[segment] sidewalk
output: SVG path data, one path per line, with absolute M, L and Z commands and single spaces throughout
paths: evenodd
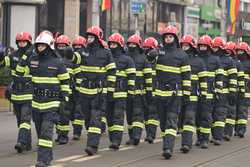
M 10 102 L 8 100 L 1 98 L 0 99 L 0 112 L 4 112 L 2 111 L 6 112 L 10 110 Z

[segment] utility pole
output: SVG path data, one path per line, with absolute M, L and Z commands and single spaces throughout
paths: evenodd
M 221 20 L 220 24 L 221 34 L 222 38 L 226 39 L 227 38 L 226 29 L 226 0 L 221 0 L 221 13 L 222 11 L 221 16 Z

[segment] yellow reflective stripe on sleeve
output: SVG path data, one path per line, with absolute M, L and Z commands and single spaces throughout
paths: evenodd
M 174 129 L 166 129 L 165 131 L 165 135 L 169 135 L 176 136 L 177 135 L 177 131 Z
M 136 71 L 136 75 L 137 77 L 140 76 L 144 76 L 143 72 L 141 71 Z
M 184 65 L 186 66 L 181 66 L 180 70 L 182 73 L 185 72 L 191 71 L 191 66 L 189 65 Z
M 191 76 L 191 80 L 199 80 L 198 75 L 192 74 Z
M 233 79 L 230 79 L 229 83 L 235 85 L 237 85 L 237 80 Z
M 108 81 L 115 82 L 116 80 L 116 76 L 109 75 L 107 78 Z
M 144 128 L 144 124 L 141 122 L 133 122 L 132 125 L 132 127 Z
M 5 65 L 6 67 L 10 67 L 10 60 L 9 56 L 5 56 L 4 59 Z
M 152 78 L 149 78 L 144 81 L 149 84 L 152 83 Z
M 146 93 L 146 90 L 142 90 L 139 89 L 135 90 L 128 90 L 128 93 L 132 95 L 141 95 Z
M 126 74 L 136 73 L 136 69 L 134 68 L 127 68 L 129 69 L 125 69 Z
M 148 125 L 153 125 L 158 126 L 159 125 L 159 121 L 154 119 L 150 119 L 146 121 L 145 124 Z
M 32 107 L 40 110 L 43 110 L 57 107 L 58 108 L 60 104 L 60 101 L 56 101 L 41 103 L 33 101 L 32 101 Z
M 244 119 L 240 119 L 236 121 L 236 124 L 241 125 L 246 125 L 248 121 L 249 120 Z
M 218 69 L 214 72 L 218 75 L 219 74 L 224 75 L 224 70 L 222 69 Z
M 73 69 L 71 68 L 66 68 L 68 73 L 70 74 L 74 74 Z
M 202 88 L 207 88 L 208 87 L 207 82 L 200 82 L 201 89 Z
M 88 133 L 92 133 L 101 134 L 101 129 L 96 127 L 89 127 L 88 129 Z
M 198 100 L 198 96 L 191 96 L 189 97 L 190 101 L 195 102 L 199 101 Z
M 244 72 L 245 71 L 239 71 L 237 74 L 238 77 L 241 77 L 245 75 Z
M 207 74 L 208 77 L 215 77 L 215 72 L 212 72 L 208 71 Z
M 227 118 L 226 120 L 226 124 L 235 125 L 236 121 L 233 119 L 231 119 Z
M 183 95 L 187 95 L 190 96 L 191 94 L 191 92 L 189 91 L 183 90 Z
M 25 67 L 19 66 L 21 65 L 17 65 L 16 67 L 16 71 L 22 73 L 26 72 L 25 71 Z
M 76 81 L 77 84 L 83 83 L 82 82 L 83 79 L 81 79 L 77 78 Z
M 187 131 L 192 132 L 194 133 L 196 130 L 194 126 L 188 125 L 184 125 L 183 127 L 183 131 Z
M 27 55 L 23 54 L 21 58 L 24 60 L 26 60 L 28 58 Z
M 111 63 L 105 66 L 106 70 L 108 70 L 116 68 L 116 67 L 115 63 Z
M 50 140 L 40 139 L 38 141 L 38 146 L 40 146 L 52 148 L 53 146 L 53 141 Z
M 32 94 L 25 94 L 21 95 L 11 94 L 11 100 L 18 101 L 32 100 L 33 96 Z
M 206 99 L 213 99 L 213 94 L 209 93 L 206 94 Z
M 60 85 L 61 91 L 71 92 L 71 90 L 69 86 L 70 85 Z
M 232 69 L 228 69 L 227 72 L 229 75 L 232 74 L 237 74 L 237 69 L 235 68 L 230 68 Z
M 70 130 L 70 126 L 68 125 L 62 125 L 58 124 L 57 127 L 58 130 L 62 131 L 66 131 L 66 132 Z
M 118 71 L 117 69 L 116 73 L 116 77 L 117 76 L 127 77 L 127 75 L 125 71 Z
M 203 71 L 198 73 L 198 77 L 200 78 L 208 76 L 208 72 L 207 71 Z
M 250 93 L 245 93 L 245 97 L 248 98 L 250 98 Z
M 84 120 L 77 119 L 73 119 L 75 120 L 71 123 L 74 125 L 76 125 L 83 126 L 85 122 Z
M 70 79 L 69 73 L 65 73 L 63 74 L 58 74 L 57 76 L 59 80 L 65 80 Z
M 150 68 L 144 68 L 143 71 L 144 74 L 151 73 L 152 73 L 152 69 Z
M 227 88 L 223 88 L 222 91 L 222 93 L 226 94 L 229 93 L 229 89 Z
M 232 92 L 237 92 L 237 88 L 229 88 L 229 91 Z
M 30 130 L 31 129 L 31 125 L 28 123 L 21 123 L 19 127 L 21 129 L 25 129 Z
M 32 82 L 37 83 L 51 83 L 56 84 L 60 83 L 59 79 L 56 77 L 32 77 Z
M 156 65 L 156 70 L 164 71 L 165 72 L 176 73 L 180 74 L 181 72 L 180 68 L 179 67 L 167 66 L 159 64 Z
M 225 127 L 225 122 L 220 121 L 216 121 L 213 123 L 213 127 Z
M 79 90 L 79 92 L 84 94 L 93 95 L 98 93 L 98 89 L 96 88 L 91 89 L 89 88 L 80 87 Z
M 245 82 L 243 81 L 238 81 L 239 86 L 245 86 Z
M 155 89 L 155 95 L 158 96 L 172 96 L 174 92 L 175 91 L 165 91 L 157 89 Z
M 223 85 L 223 81 L 216 81 L 216 84 L 222 87 Z
M 73 70 L 74 75 L 80 73 L 81 72 L 81 68 L 79 67 L 75 68 Z
M 191 84 L 191 81 L 189 80 L 183 80 L 182 83 L 183 86 L 189 86 L 190 88 Z
M 81 56 L 78 52 L 74 52 L 73 58 L 76 58 L 76 64 L 80 64 L 81 62 Z
M 102 117 L 101 120 L 101 122 L 105 123 L 106 124 L 107 124 L 107 120 L 106 117 Z
M 135 80 L 128 80 L 128 85 L 134 86 L 135 84 Z
M 85 66 L 81 65 L 80 67 L 83 72 L 87 72 L 100 73 L 105 73 L 108 71 L 104 68 L 106 67 L 91 66 Z
M 146 87 L 147 92 L 148 91 L 152 91 L 154 89 L 151 87 Z
M 113 95 L 114 98 L 126 98 L 127 96 L 127 92 L 114 92 Z
M 199 129 L 201 133 L 208 134 L 212 133 L 211 132 L 211 128 L 207 128 L 201 127 Z

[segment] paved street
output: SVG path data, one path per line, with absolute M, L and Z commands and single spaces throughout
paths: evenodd
M 155 144 L 150 145 L 146 143 L 142 143 L 137 147 L 123 145 L 118 152 L 111 151 L 107 148 L 109 144 L 108 138 L 105 134 L 101 139 L 99 155 L 89 157 L 83 152 L 86 140 L 86 135 L 84 135 L 81 141 L 70 141 L 70 143 L 64 146 L 55 145 L 54 150 L 54 156 L 53 167 L 83 167 L 81 166 L 94 167 L 161 167 L 165 166 L 170 167 L 248 167 L 250 163 L 250 133 L 249 131 L 244 139 L 233 138 L 231 142 L 224 142 L 222 146 L 216 146 L 210 145 L 209 150 L 202 150 L 194 146 L 190 154 L 183 154 L 179 152 L 180 144 L 180 138 L 178 137 L 176 144 L 176 148 L 174 156 L 172 160 L 164 160 L 161 156 L 161 146 L 162 144 L 159 136 Z M 29 167 L 34 166 L 36 159 L 36 136 L 33 127 L 33 151 L 21 155 L 16 153 L 13 147 L 16 141 L 17 129 L 16 130 L 15 118 L 13 114 L 8 112 L 0 112 L 0 125 L 1 129 L 0 134 L 0 167 Z M 127 136 L 125 133 L 123 142 L 127 141 Z

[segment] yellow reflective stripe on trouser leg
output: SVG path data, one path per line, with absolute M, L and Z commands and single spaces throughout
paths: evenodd
M 201 127 L 200 128 L 199 127 L 200 133 L 209 134 L 211 133 L 211 128 L 207 128 Z
M 19 127 L 19 129 L 25 129 L 30 130 L 31 129 L 31 125 L 28 123 L 21 123 Z
M 70 126 L 68 125 L 57 125 L 57 129 L 61 131 L 69 131 L 70 130 Z
M 124 127 L 121 125 L 114 125 L 110 127 L 109 126 L 109 130 L 110 132 L 117 131 L 123 132 L 124 131 Z
M 213 127 L 225 127 L 225 122 L 221 121 L 216 121 L 213 123 Z
M 235 125 L 236 121 L 233 119 L 231 119 L 227 118 L 226 120 L 226 124 Z
M 50 140 L 40 139 L 38 141 L 38 146 L 40 146 L 52 148 L 53 146 L 53 141 Z
M 153 125 L 158 126 L 159 125 L 159 121 L 154 119 L 150 119 L 146 121 L 145 124 L 148 125 Z
M 165 135 L 169 135 L 176 136 L 177 135 L 177 131 L 174 129 L 166 129 L 165 131 Z
M 238 121 L 237 119 L 237 124 L 240 125 L 246 125 L 248 121 L 245 119 L 239 119 Z
M 184 125 L 183 127 L 183 131 L 187 131 L 192 132 L 194 133 L 195 131 L 195 127 L 190 125 Z
M 83 126 L 85 121 L 83 120 L 75 119 L 72 124 L 75 125 Z
M 143 128 L 144 126 L 144 124 L 140 122 L 133 122 L 132 125 L 133 129 L 134 127 Z
M 96 127 L 89 127 L 88 129 L 88 133 L 92 133 L 101 134 L 101 129 Z
M 102 117 L 101 120 L 101 122 L 105 123 L 106 124 L 107 124 L 107 120 L 106 117 Z

